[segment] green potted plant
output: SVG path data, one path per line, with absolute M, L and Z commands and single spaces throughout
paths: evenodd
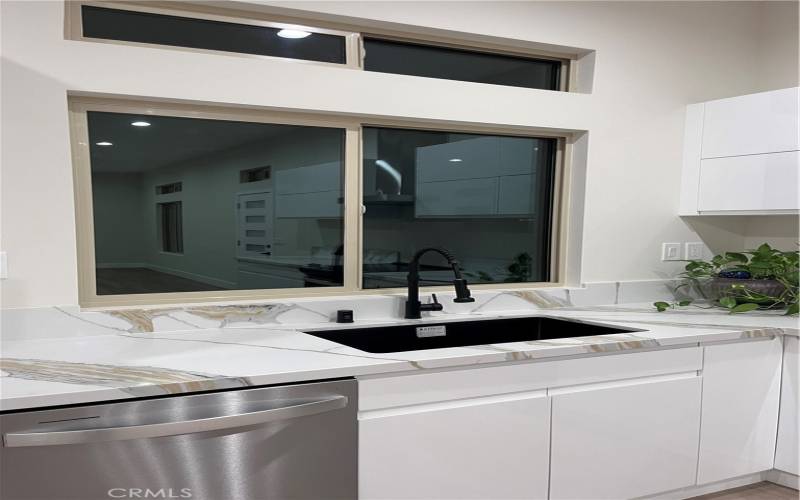
M 710 261 L 698 260 L 687 261 L 684 272 L 679 275 L 681 282 L 676 288 L 676 292 L 686 288 L 693 289 L 713 307 L 723 307 L 734 313 L 745 312 L 754 310 L 785 309 L 785 315 L 798 315 L 798 251 L 785 252 L 775 249 L 765 243 L 754 250 L 743 252 L 727 252 L 713 257 Z M 691 304 L 692 300 L 688 299 L 672 303 L 662 302 L 653 303 L 659 311 Z

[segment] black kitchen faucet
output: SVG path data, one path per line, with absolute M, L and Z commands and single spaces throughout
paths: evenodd
M 419 300 L 419 261 L 422 255 L 430 251 L 436 252 L 445 257 L 452 268 L 455 276 L 453 283 L 456 293 L 456 297 L 453 302 L 460 303 L 474 302 L 475 299 L 471 297 L 466 281 L 462 276 L 458 261 L 455 258 L 450 252 L 444 249 L 431 247 L 419 250 L 413 256 L 409 266 L 409 271 L 407 279 L 408 283 L 408 291 L 407 300 L 405 304 L 405 319 L 417 319 L 421 317 L 421 311 L 440 311 L 444 308 L 438 301 L 435 294 L 432 294 L 433 302 L 429 304 L 421 304 Z

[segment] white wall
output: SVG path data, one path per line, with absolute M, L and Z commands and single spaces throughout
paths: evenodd
M 9 279 L 3 282 L 2 307 L 77 303 L 74 214 L 66 105 L 68 91 L 193 100 L 224 104 L 306 109 L 347 113 L 589 130 L 588 168 L 582 281 L 646 279 L 674 272 L 678 266 L 661 263 L 657 258 L 662 241 L 691 241 L 699 238 L 677 214 L 684 106 L 688 103 L 798 84 L 795 52 L 797 3 L 767 2 L 507 2 L 348 2 L 290 3 L 295 8 L 585 48 L 597 50 L 592 94 L 569 94 L 390 75 L 291 62 L 63 40 L 63 3 L 3 1 L 2 8 L 2 249 L 8 252 Z

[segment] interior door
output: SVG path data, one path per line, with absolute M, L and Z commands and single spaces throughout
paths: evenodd
M 273 230 L 274 219 L 273 212 L 273 198 L 271 192 L 259 192 L 257 193 L 246 193 L 237 195 L 237 257 L 264 259 L 272 256 Z

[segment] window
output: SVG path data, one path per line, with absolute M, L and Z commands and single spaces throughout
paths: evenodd
M 369 38 L 364 38 L 365 56 L 364 69 L 370 71 L 418 76 L 490 84 L 550 90 L 559 90 L 561 62 L 557 60 L 547 60 L 420 44 Z
M 173 183 L 156 186 L 156 194 L 160 195 L 181 192 L 182 190 L 182 183 L 180 182 Z
M 240 182 L 243 183 L 257 182 L 267 180 L 270 178 L 271 172 L 271 166 L 264 166 L 240 171 Z
M 341 128 L 91 110 L 86 112 L 94 236 L 95 286 L 97 296 L 236 290 L 261 290 L 343 286 L 343 198 L 345 129 Z
M 185 104 L 161 104 L 72 97 L 69 104 L 74 116 L 81 304 L 86 306 L 202 300 L 358 293 L 363 290 L 405 287 L 410 258 L 420 247 L 441 246 L 455 254 L 470 285 L 509 285 L 559 281 L 557 235 L 561 231 L 558 205 L 564 140 L 554 136 L 499 134 L 476 127 L 472 130 L 398 128 L 397 123 L 364 123 L 356 117 L 300 113 L 208 108 Z M 433 253 L 422 259 L 422 284 L 429 286 L 450 285 L 452 271 Z
M 180 2 L 158 2 L 98 3 L 85 0 L 66 1 L 68 36 L 73 39 L 120 43 L 149 44 L 163 47 L 276 57 L 339 65 L 367 71 L 555 91 L 566 91 L 569 63 L 578 56 L 576 48 L 551 47 L 547 53 L 529 54 L 515 43 L 492 42 L 471 46 L 471 42 L 457 39 L 447 34 L 433 35 L 430 40 L 410 38 L 404 41 L 398 27 L 365 35 L 352 26 L 316 21 L 317 28 L 280 22 L 280 18 L 265 20 L 243 17 L 243 11 L 226 11 L 224 7 L 201 2 L 184 9 Z M 294 24 L 298 19 L 287 19 Z
M 219 21 L 215 20 L 100 7 L 81 4 L 82 36 L 88 38 L 132 42 L 270 56 L 340 64 L 346 64 L 346 38 L 343 34 L 337 35 L 315 31 Z
M 543 282 L 550 280 L 552 215 L 557 144 L 557 139 L 457 133 L 438 131 L 369 127 L 364 130 L 363 202 L 366 208 L 363 220 L 363 288 L 404 287 L 409 260 L 417 249 L 433 246 L 447 247 L 459 260 L 469 283 L 510 283 Z M 423 284 L 432 285 L 450 284 L 453 274 L 442 259 L 433 253 L 423 258 L 420 277 Z
M 182 254 L 183 250 L 182 208 L 182 202 L 178 201 L 172 202 L 158 203 L 161 250 L 164 252 Z

